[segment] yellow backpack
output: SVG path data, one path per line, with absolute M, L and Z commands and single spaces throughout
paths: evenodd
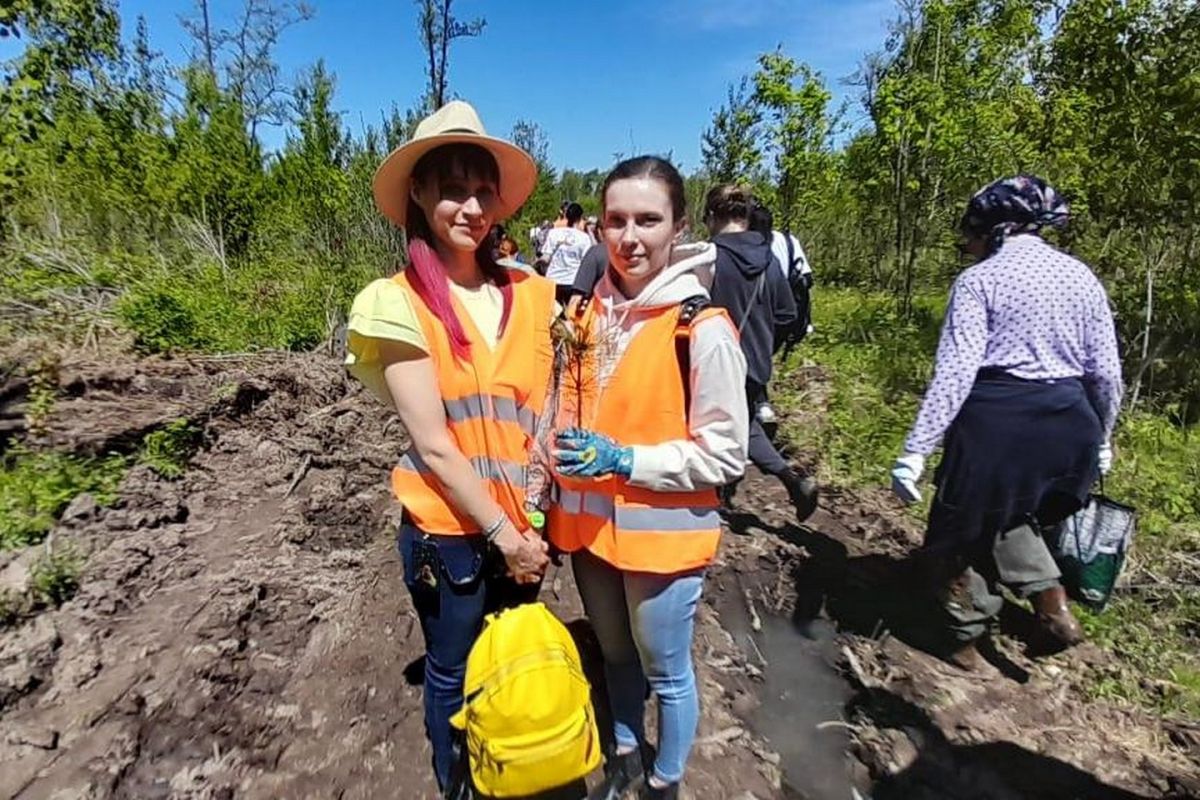
M 588 774 L 601 763 L 599 735 L 590 698 L 590 686 L 584 674 L 576 646 L 564 625 L 541 603 L 532 603 L 497 612 L 486 617 L 483 629 L 468 657 L 464 688 L 464 706 L 450 721 L 455 728 L 465 731 L 472 778 L 479 793 L 495 798 L 522 797 L 562 786 Z

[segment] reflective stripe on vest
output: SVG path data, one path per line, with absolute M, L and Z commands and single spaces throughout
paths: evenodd
M 708 531 L 721 526 L 718 510 L 708 507 L 672 507 L 632 506 L 615 503 L 613 497 L 593 492 L 581 492 L 565 489 L 560 492 L 558 501 L 564 511 L 573 514 L 585 514 L 605 519 L 611 519 L 618 529 L 626 531 L 655 531 L 691 533 Z
M 476 456 L 469 459 L 476 474 L 483 480 L 505 481 L 517 488 L 524 490 L 526 483 L 526 470 L 524 466 L 508 461 L 481 456 Z M 401 457 L 395 469 L 426 475 L 433 473 L 415 450 L 410 449 Z
M 481 394 L 477 394 L 455 399 L 444 399 L 443 403 L 447 420 L 453 423 L 460 423 L 472 419 L 488 418 L 494 421 L 517 423 L 525 434 L 533 437 L 538 421 L 538 415 L 509 397 Z

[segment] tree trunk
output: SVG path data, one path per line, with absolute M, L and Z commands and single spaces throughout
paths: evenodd
M 206 63 L 210 74 L 215 82 L 216 78 L 215 61 L 212 40 L 210 17 L 208 4 L 208 0 L 199 0 L 203 21 L 204 44 Z
M 1130 403 L 1130 408 L 1136 408 L 1140 397 L 1143 384 L 1143 378 L 1149 373 L 1151 364 L 1162 348 L 1156 346 L 1152 353 L 1150 342 L 1152 333 L 1154 302 L 1154 287 L 1155 271 L 1166 258 L 1166 248 L 1164 244 L 1157 259 L 1147 259 L 1146 292 L 1144 322 L 1141 351 L 1139 365 L 1134 380 Z M 1143 247 L 1145 242 L 1143 236 Z
M 448 49 L 452 34 L 451 0 L 443 0 L 441 14 L 442 31 L 440 45 L 440 58 L 438 70 L 438 80 L 435 109 L 440 108 L 446 102 L 447 65 Z

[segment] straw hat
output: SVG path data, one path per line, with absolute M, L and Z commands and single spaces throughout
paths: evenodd
M 533 191 L 537 177 L 537 169 L 533 160 L 524 150 L 504 140 L 488 136 L 475 109 L 464 101 L 455 100 L 446 104 L 419 123 L 412 139 L 391 152 L 378 167 L 373 179 L 373 192 L 377 207 L 389 219 L 400 227 L 405 226 L 413 167 L 422 156 L 439 146 L 456 143 L 471 143 L 486 149 L 494 156 L 499 168 L 499 205 L 496 219 L 503 219 L 518 209 Z

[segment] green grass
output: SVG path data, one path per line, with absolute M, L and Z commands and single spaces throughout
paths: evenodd
M 1123 413 L 1116 437 L 1117 458 L 1106 487 L 1108 495 L 1139 508 L 1139 531 L 1125 577 L 1141 589 L 1121 592 L 1101 615 L 1078 609 L 1091 639 L 1115 655 L 1113 664 L 1099 668 L 1082 683 L 1093 695 L 1134 702 L 1153 711 L 1200 717 L 1200 499 L 1200 432 L 1171 424 L 1167 417 L 1143 410 Z M 818 455 L 820 478 L 828 484 L 887 487 L 891 463 L 900 452 L 932 369 L 945 297 L 928 295 L 917 297 L 914 317 L 902 319 L 889 295 L 823 287 L 814 298 L 814 331 L 781 371 L 775 394 L 781 404 L 800 411 L 806 424 L 787 426 L 784 432 L 800 449 Z M 787 373 L 801 364 L 813 364 L 828 377 L 823 386 L 794 386 Z M 927 509 L 929 491 L 925 507 L 915 506 L 911 513 L 922 517 Z M 932 476 L 933 459 L 925 473 Z
M 0 550 L 40 543 L 72 498 L 83 492 L 91 492 L 101 505 L 111 503 L 127 465 L 127 459 L 119 456 L 100 458 L 81 458 L 53 451 L 33 451 L 14 447 L 0 461 Z
M 903 320 L 889 297 L 844 290 L 822 289 L 814 301 L 814 330 L 792 357 L 792 368 L 802 362 L 816 365 L 828 378 L 828 384 L 818 390 L 829 394 L 818 400 L 810 389 L 797 387 L 798 395 L 778 392 L 781 402 L 801 407 L 823 406 L 817 425 L 791 426 L 784 431 L 801 449 L 820 454 L 820 475 L 825 482 L 847 485 L 886 485 L 891 465 L 916 414 L 920 394 L 932 371 L 932 356 L 936 345 L 942 302 L 932 297 L 917 298 L 917 311 L 911 320 Z M 780 373 L 786 376 L 790 366 L 785 366 Z
M 1192 717 L 1200 716 L 1200 521 L 1200 435 L 1193 429 L 1179 428 L 1160 416 L 1137 412 L 1124 415 L 1116 438 L 1117 456 L 1105 492 L 1138 508 L 1138 534 L 1129 563 L 1128 579 L 1140 588 L 1134 592 L 1119 593 L 1113 603 L 1101 614 L 1082 612 L 1080 618 L 1091 639 L 1119 655 L 1119 665 L 1102 670 L 1095 693 L 1134 700 L 1162 711 Z

